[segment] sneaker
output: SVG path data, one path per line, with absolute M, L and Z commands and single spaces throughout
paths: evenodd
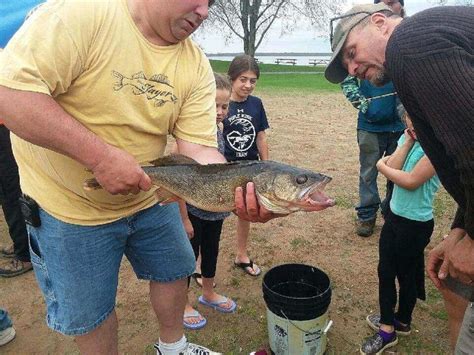
M 378 331 L 380 327 L 380 318 L 381 318 L 379 314 L 371 314 L 373 315 L 368 315 L 366 318 L 367 323 L 369 327 L 376 331 Z M 399 322 L 399 321 L 395 320 L 394 323 L 395 330 L 398 335 L 406 336 L 410 334 L 411 333 L 411 329 L 410 325 L 404 325 Z
M 14 258 L 15 256 L 14 248 L 13 244 L 9 244 L 11 245 L 1 247 L 0 250 L 0 254 L 2 257 L 9 258 Z
M 11 262 L 6 265 L 1 267 L 0 270 L 0 276 L 3 277 L 14 277 L 20 275 L 29 271 L 33 269 L 32 264 L 31 262 L 27 262 L 21 261 L 15 258 L 16 259 L 11 260 Z
M 1 331 L 0 332 L 0 346 L 4 345 L 8 343 L 14 339 L 16 334 L 15 330 L 12 326 Z
M 365 339 L 362 343 L 360 349 L 360 353 L 362 354 L 381 355 L 385 349 L 395 346 L 398 342 L 397 336 L 394 332 L 394 337 L 388 341 L 384 341 L 383 337 L 377 332 L 372 336 Z
M 375 225 L 376 220 L 374 218 L 373 220 L 365 221 L 359 221 L 358 224 L 356 232 L 358 236 L 364 237 L 368 237 L 372 235 L 374 231 Z
M 185 350 L 180 352 L 176 355 L 222 355 L 221 353 L 215 352 L 212 351 L 202 346 L 195 344 L 191 343 L 187 343 L 187 346 Z M 155 342 L 154 347 L 157 351 L 157 355 L 161 355 L 164 354 L 160 351 L 159 344 Z

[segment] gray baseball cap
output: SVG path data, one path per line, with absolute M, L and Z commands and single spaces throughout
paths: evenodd
M 374 13 L 384 10 L 392 11 L 388 6 L 381 2 L 377 4 L 364 4 L 355 6 L 343 15 L 335 18 L 331 19 L 331 31 L 332 33 L 332 22 L 339 19 L 339 21 L 334 31 L 334 35 L 331 33 L 331 48 L 333 52 L 331 59 L 325 71 L 325 76 L 327 80 L 333 83 L 339 83 L 347 77 L 348 72 L 342 64 L 340 56 L 341 51 L 345 43 L 347 37 L 351 30 L 363 20 Z

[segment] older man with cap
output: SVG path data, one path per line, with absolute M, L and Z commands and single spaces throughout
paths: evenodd
M 446 286 L 474 301 L 472 284 L 474 279 L 474 72 L 474 7 L 444 7 L 429 9 L 403 20 L 383 4 L 355 6 L 341 17 L 331 37 L 333 55 L 325 73 L 327 80 L 336 83 L 340 82 L 349 74 L 369 80 L 378 86 L 392 80 L 403 104 L 411 117 L 421 145 L 433 164 L 445 188 L 458 204 L 458 209 L 448 236 L 431 251 L 428 266 L 429 276 L 439 289 Z M 474 348 L 474 313 L 472 302 L 465 312 L 464 320 L 456 346 L 456 353 L 463 354 L 471 353 Z

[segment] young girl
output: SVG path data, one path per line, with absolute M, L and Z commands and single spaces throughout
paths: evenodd
M 180 202 L 180 209 L 181 215 L 185 229 L 190 239 L 196 258 L 201 254 L 201 270 L 202 294 L 199 298 L 199 303 L 224 313 L 230 313 L 234 311 L 236 307 L 236 303 L 232 300 L 215 292 L 213 288 L 216 269 L 220 237 L 224 218 L 229 217 L 229 213 L 214 213 L 201 210 L 191 205 Z M 229 79 L 220 74 L 215 74 L 216 86 L 217 135 L 218 147 L 219 152 L 224 153 L 224 145 L 222 131 L 222 121 L 227 116 L 231 92 L 231 85 Z M 191 305 L 188 300 L 185 309 L 183 323 L 186 328 L 191 329 L 199 329 L 205 326 L 207 322 L 205 318 L 196 310 Z
M 232 83 L 232 92 L 228 118 L 224 119 L 225 155 L 227 161 L 268 159 L 268 146 L 265 131 L 269 127 L 264 107 L 260 99 L 251 95 L 259 78 L 260 74 L 258 65 L 253 57 L 246 55 L 239 55 L 233 59 L 227 71 Z M 250 222 L 238 218 L 237 227 L 237 249 L 236 258 L 234 262 L 236 266 L 241 268 L 250 275 L 258 276 L 262 270 L 249 258 L 247 251 L 247 243 L 250 227 Z
M 428 245 L 434 227 L 433 212 L 433 197 L 441 184 L 431 163 L 424 153 L 418 141 L 409 116 L 405 114 L 405 121 L 407 128 L 404 135 L 399 139 L 398 146 L 393 155 L 381 159 L 377 164 L 378 170 L 395 184 L 388 214 L 381 232 L 379 244 L 379 263 L 378 267 L 380 315 L 369 315 L 366 319 L 370 327 L 377 331 L 373 336 L 365 339 L 360 348 L 361 354 L 380 354 L 387 348 L 393 346 L 398 342 L 397 335 L 408 335 L 411 331 L 410 325 L 412 320 L 412 314 L 417 298 L 425 300 L 424 275 L 424 249 Z M 399 284 L 398 312 L 394 313 L 397 300 L 395 277 Z

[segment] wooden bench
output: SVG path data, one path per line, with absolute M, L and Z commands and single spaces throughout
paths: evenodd
M 284 63 L 289 64 L 296 65 L 297 61 L 297 59 L 289 58 L 277 58 L 275 61 L 276 64 Z
M 329 59 L 310 59 L 309 61 L 309 65 L 317 66 L 318 65 L 328 65 L 330 61 Z

